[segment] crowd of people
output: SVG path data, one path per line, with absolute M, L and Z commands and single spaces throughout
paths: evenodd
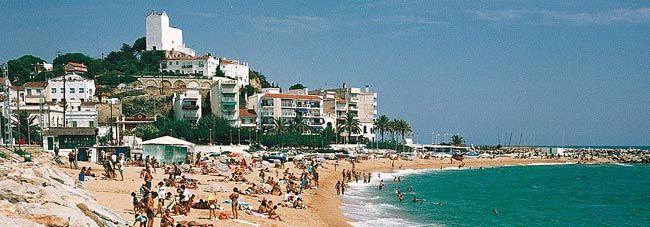
M 160 164 L 156 158 L 147 156 L 143 159 L 127 162 L 124 156 L 118 155 L 113 152 L 106 152 L 102 165 L 104 169 L 102 174 L 95 175 L 90 167 L 83 167 L 79 175 L 79 181 L 83 182 L 94 178 L 100 180 L 124 180 L 124 167 L 129 165 L 141 168 L 139 176 L 142 182 L 138 190 L 131 192 L 132 206 L 130 211 L 134 216 L 133 226 L 150 227 L 154 226 L 154 220 L 160 220 L 160 227 L 191 226 L 212 226 L 215 222 L 203 222 L 199 220 L 187 221 L 197 216 L 192 214 L 194 209 L 208 210 L 207 220 L 240 219 L 241 215 L 247 215 L 279 221 L 283 221 L 278 209 L 308 209 L 301 195 L 307 191 L 317 189 L 319 180 L 318 170 L 323 167 L 319 161 L 308 159 L 292 161 L 296 168 L 292 171 L 289 167 L 281 170 L 284 162 L 272 171 L 273 166 L 264 165 L 259 161 L 254 159 L 249 165 L 244 157 L 240 160 L 231 160 L 227 162 L 228 174 L 224 173 L 214 166 L 221 161 L 204 157 L 197 156 L 194 161 L 183 163 L 164 163 Z M 217 191 L 208 192 L 207 197 L 198 198 L 193 191 L 202 189 L 207 192 L 205 185 L 209 184 L 187 176 L 197 174 L 208 175 L 208 182 L 235 182 L 246 187 L 234 187 L 226 200 L 219 203 Z M 165 177 L 156 180 L 156 172 L 159 167 L 163 171 Z M 359 172 L 348 172 L 350 182 L 353 176 L 359 178 Z M 258 175 L 257 179 L 248 177 L 253 174 Z M 364 181 L 371 176 L 363 174 Z M 230 212 L 226 212 L 227 207 L 222 205 L 229 205 Z M 281 200 L 273 201 L 278 196 Z M 252 204 L 259 203 L 258 207 Z

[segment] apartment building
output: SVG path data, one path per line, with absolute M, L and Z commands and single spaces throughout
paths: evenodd
M 196 124 L 201 117 L 202 111 L 202 101 L 201 95 L 198 89 L 188 89 L 183 92 L 179 92 L 175 93 L 172 100 L 173 104 L 173 109 L 175 116 L 175 120 L 186 120 L 192 123 L 192 124 Z
M 265 130 L 269 130 L 274 127 L 274 119 L 280 119 L 288 124 L 292 122 L 297 115 L 302 115 L 307 125 L 315 129 L 323 129 L 325 122 L 323 118 L 322 99 L 320 96 L 303 93 L 279 93 L 279 89 L 265 89 L 262 93 L 251 96 L 248 100 L 249 107 L 252 107 L 258 115 L 258 128 Z
M 374 121 L 377 116 L 377 93 L 371 92 L 368 85 L 364 88 L 356 88 L 348 87 L 344 84 L 342 88 L 327 89 L 323 89 L 312 92 L 312 94 L 329 97 L 330 100 L 328 106 L 335 105 L 334 112 L 336 112 L 337 118 L 339 120 L 348 112 L 353 113 L 359 121 L 360 125 L 360 134 L 354 134 L 351 136 L 361 136 L 366 138 L 371 141 L 374 141 L 376 137 L 374 130 Z M 328 114 L 333 113 L 331 106 L 328 110 Z M 331 96 L 334 93 L 334 101 Z
M 180 74 L 198 74 L 209 77 L 213 77 L 216 73 L 217 68 L 219 67 L 219 63 L 218 59 L 210 55 L 200 56 L 193 56 L 178 52 L 172 51 L 168 51 L 166 55 L 168 57 L 164 60 L 161 60 L 159 69 L 162 72 Z
M 249 78 L 249 68 L 248 63 L 244 62 L 240 62 L 236 60 L 232 60 L 224 58 L 220 58 L 219 63 L 219 69 L 223 72 L 225 76 L 229 78 L 236 79 L 242 86 L 246 86 L 250 83 Z
M 239 96 L 241 85 L 237 80 L 227 79 L 221 79 L 216 82 L 212 87 L 210 91 L 210 99 L 212 113 L 218 117 L 222 117 L 228 121 L 232 126 L 236 127 L 240 127 L 239 110 Z

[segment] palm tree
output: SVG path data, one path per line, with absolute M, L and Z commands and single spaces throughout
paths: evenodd
M 389 121 L 387 125 L 387 129 L 386 130 L 391 134 L 393 142 L 394 141 L 396 141 L 396 136 L 399 132 L 399 124 L 398 120 L 394 119 L 390 121 Z
M 361 131 L 360 128 L 360 124 L 358 120 L 359 119 L 355 119 L 356 115 L 351 112 L 349 112 L 338 122 L 337 126 L 338 130 L 346 132 L 346 143 L 349 143 L 351 135 L 355 133 L 359 133 Z
M 412 132 L 412 129 L 408 123 L 404 120 L 398 120 L 398 125 L 399 131 L 401 135 L 403 141 L 405 138 L 405 133 Z
M 273 118 L 273 122 L 274 128 L 273 132 L 277 133 L 275 134 L 280 134 L 286 131 L 286 126 L 288 125 L 287 121 L 283 118 Z
M 465 141 L 463 137 L 457 134 L 451 137 L 451 141 L 452 145 L 457 146 L 459 146 L 465 143 Z
M 294 118 L 292 123 L 291 121 L 291 126 L 292 130 L 299 132 L 302 134 L 306 132 L 306 131 L 310 131 L 310 127 L 306 124 L 306 120 L 301 113 L 298 113 Z
M 384 141 L 384 137 L 385 131 L 387 131 L 390 120 L 387 116 L 383 115 L 382 115 L 377 119 L 375 121 L 375 127 L 377 131 L 378 129 L 381 135 L 381 140 Z
M 34 115 L 30 116 L 29 112 L 23 111 L 14 114 L 12 121 L 13 130 L 19 137 L 25 139 L 30 145 L 32 141 L 39 141 L 40 137 L 39 130 L 40 132 L 40 127 L 37 121 L 38 116 Z M 28 142 L 27 140 L 32 140 Z

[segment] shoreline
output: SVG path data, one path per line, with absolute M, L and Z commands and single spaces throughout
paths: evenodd
M 322 185 L 327 185 L 330 187 L 319 187 L 312 199 L 319 202 L 313 204 L 313 211 L 325 223 L 330 226 L 352 226 L 351 221 L 344 214 L 341 205 L 341 200 L 336 194 L 333 185 L 339 180 L 340 172 L 344 169 L 351 169 L 351 164 L 348 162 L 339 162 L 339 166 L 335 174 L 333 170 L 332 162 L 328 161 L 328 169 L 327 173 L 322 179 Z M 355 166 L 357 171 L 375 173 L 392 173 L 407 169 L 416 170 L 428 169 L 433 170 L 437 170 L 441 168 L 444 170 L 450 170 L 450 168 L 458 168 L 456 160 L 454 164 L 450 164 L 448 159 L 417 159 L 412 161 L 400 160 L 395 160 L 395 167 L 391 167 L 391 162 L 386 159 L 373 159 L 363 161 Z M 471 167 L 506 167 L 510 166 L 549 165 L 579 164 L 577 160 L 564 158 L 558 159 L 524 159 L 502 158 L 494 159 L 465 159 L 465 165 L 464 169 Z M 597 159 L 587 164 L 611 164 L 612 162 L 606 159 Z

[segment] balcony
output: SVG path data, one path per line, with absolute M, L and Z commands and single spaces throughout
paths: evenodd
M 199 108 L 199 106 L 197 105 L 183 105 L 182 108 L 184 110 L 198 110 Z
M 225 103 L 226 102 L 236 102 L 235 98 L 233 97 L 224 97 L 220 100 Z
M 357 97 L 352 97 L 351 99 L 350 97 L 350 102 L 359 102 L 359 98 Z

